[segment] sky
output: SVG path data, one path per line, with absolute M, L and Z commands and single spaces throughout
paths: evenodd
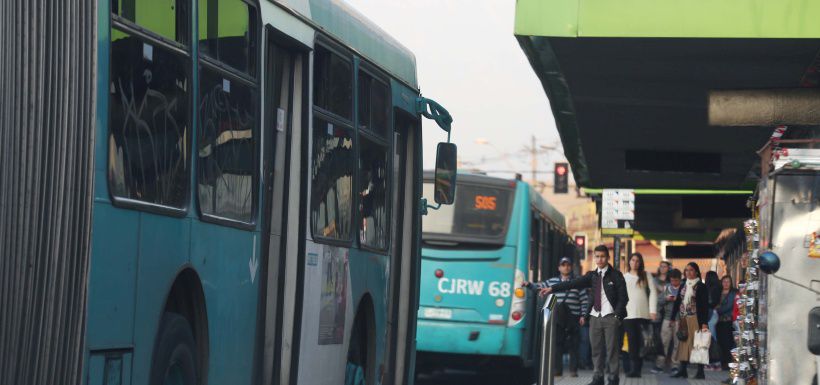
M 547 98 L 539 81 L 513 35 L 515 0 L 345 0 L 411 50 L 416 56 L 419 85 L 424 96 L 436 100 L 449 110 L 453 118 L 452 140 L 457 144 L 462 168 L 477 167 L 485 171 L 497 170 L 506 172 L 487 172 L 491 175 L 510 177 L 517 171 L 529 178 L 532 159 L 524 147 L 530 145 L 532 135 L 536 136 L 536 147 L 557 145 L 558 152 L 552 150 L 540 151 L 537 168 L 543 171 L 552 170 L 554 161 L 562 160 L 560 143 Z M 431 121 L 424 122 L 424 165 L 428 170 L 434 166 L 436 142 L 446 141 L 446 135 Z M 551 175 L 539 174 L 539 180 L 552 179 Z

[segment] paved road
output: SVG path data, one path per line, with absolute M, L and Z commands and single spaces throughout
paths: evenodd
M 473 372 L 453 371 L 445 371 L 443 372 L 437 372 L 430 376 L 420 376 L 415 383 L 418 385 L 509 385 L 508 377 L 502 374 L 494 375 L 478 374 Z M 703 380 L 687 379 L 689 380 L 673 379 L 669 378 L 666 374 L 655 375 L 651 374 L 644 374 L 642 378 L 621 378 L 621 385 L 719 385 L 721 381 L 728 377 L 728 372 L 712 372 L 706 371 L 707 379 Z M 587 385 L 592 379 L 592 372 L 581 372 L 578 377 L 574 378 L 566 377 L 556 379 L 555 385 Z

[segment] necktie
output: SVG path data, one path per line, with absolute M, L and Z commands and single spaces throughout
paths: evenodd
M 599 282 L 594 286 L 593 293 L 594 301 L 593 305 L 596 312 L 601 312 L 601 296 L 602 282 L 603 276 L 600 271 L 598 272 L 599 278 Z

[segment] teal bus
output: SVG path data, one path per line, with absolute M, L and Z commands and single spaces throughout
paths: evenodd
M 536 320 L 537 295 L 520 288 L 522 282 L 546 278 L 555 274 L 560 256 L 575 256 L 575 247 L 567 233 L 564 217 L 540 195 L 538 191 L 525 182 L 472 174 L 459 174 L 454 204 L 429 213 L 423 220 L 421 282 L 417 337 L 417 364 L 419 372 L 445 368 L 481 368 L 492 369 L 534 367 L 538 359 Z M 510 371 L 522 376 L 516 381 L 532 384 L 529 370 Z M 426 176 L 423 191 L 423 196 L 432 196 L 433 180 Z
M 3 147 L 0 174 L 0 245 L 2 249 L 0 308 L 0 382 L 13 384 L 164 385 L 341 385 L 410 384 L 413 372 L 422 204 L 422 117 L 434 118 L 448 133 L 452 119 L 438 104 L 420 96 L 414 54 L 341 0 L 92 0 L 31 2 L 12 0 L 0 11 L 8 43 L 3 78 L 12 82 L 2 93 Z

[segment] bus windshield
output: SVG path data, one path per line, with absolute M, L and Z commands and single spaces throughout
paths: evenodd
M 437 210 L 429 210 L 427 215 L 422 219 L 423 240 L 427 242 L 432 241 L 441 241 L 465 243 L 503 244 L 507 231 L 512 203 L 513 189 L 499 186 L 489 186 L 459 183 L 453 205 L 443 205 Z M 423 195 L 429 202 L 433 202 L 434 183 L 426 181 L 423 186 Z

